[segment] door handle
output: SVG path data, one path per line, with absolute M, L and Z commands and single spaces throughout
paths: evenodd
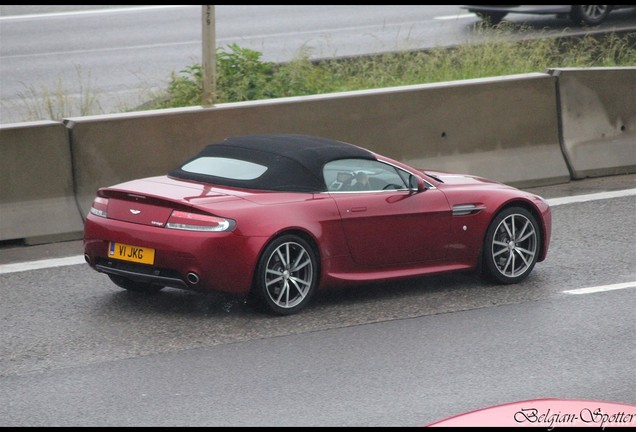
M 350 209 L 349 212 L 365 212 L 367 209 L 367 207 L 354 207 Z

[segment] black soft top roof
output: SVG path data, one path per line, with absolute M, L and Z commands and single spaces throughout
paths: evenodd
M 327 190 L 323 175 L 323 167 L 328 161 L 351 158 L 376 159 L 371 152 L 360 147 L 340 141 L 319 137 L 295 134 L 267 134 L 230 137 L 219 143 L 208 145 L 198 154 L 167 175 L 173 177 L 232 187 L 279 191 L 302 192 L 318 192 Z M 267 170 L 256 179 L 244 180 L 183 171 L 182 167 L 188 163 L 202 157 L 219 157 L 243 160 L 266 166 Z

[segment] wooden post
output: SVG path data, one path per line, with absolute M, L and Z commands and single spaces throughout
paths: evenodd
M 203 93 L 202 102 L 204 106 L 210 106 L 214 104 L 216 93 L 216 49 L 215 26 L 215 5 L 202 5 L 202 69 Z

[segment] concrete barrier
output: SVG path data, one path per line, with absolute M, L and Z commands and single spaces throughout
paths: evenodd
M 631 173 L 636 172 L 636 67 L 619 68 L 557 69 L 552 69 L 548 72 L 558 79 L 558 89 L 563 152 L 573 179 Z
M 1 125 L 0 130 L 0 170 L 2 177 L 0 184 L 0 240 L 24 239 L 27 244 L 33 244 L 81 238 L 83 222 L 74 197 L 70 148 L 68 132 L 62 122 L 42 121 Z
M 98 187 L 110 185 L 134 178 L 163 174 L 195 153 L 205 145 L 232 135 L 275 132 L 313 134 L 355 143 L 418 167 L 454 171 L 486 176 L 521 187 L 555 184 L 570 181 L 569 172 L 560 150 L 555 82 L 555 78 L 545 73 L 533 73 L 513 76 L 371 90 L 218 105 L 210 108 L 187 108 L 67 119 L 66 123 L 71 135 L 76 179 L 76 192 L 80 208 L 85 215 Z
M 391 142 L 390 146 L 383 149 L 388 155 L 414 166 L 485 176 L 519 187 L 529 187 L 569 182 L 569 172 L 559 148 L 559 133 L 556 106 L 555 81 L 547 74 L 523 74 L 518 75 L 443 83 L 412 87 L 409 93 L 389 104 L 382 120 L 376 118 L 375 132 L 387 127 L 381 142 Z
M 552 69 L 545 72 L 441 83 L 217 105 L 209 108 L 198 107 L 72 118 L 59 122 L 18 123 L 0 126 L 0 167 L 6 180 L 0 184 L 0 241 L 18 239 L 31 243 L 81 238 L 82 224 L 97 189 L 135 178 L 164 174 L 208 144 L 232 135 L 260 133 L 300 133 L 318 135 L 355 143 L 420 168 L 459 172 L 485 176 L 519 187 L 531 187 L 563 183 L 582 177 L 636 172 L 636 68 L 594 68 L 590 69 Z

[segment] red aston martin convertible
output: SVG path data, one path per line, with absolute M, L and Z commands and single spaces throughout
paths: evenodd
M 210 146 L 166 175 L 136 180 L 99 189 L 85 222 L 84 235 L 85 259 L 92 268 L 108 275 L 117 286 L 131 291 L 154 292 L 166 287 L 232 293 L 245 296 L 252 305 L 271 313 L 283 315 L 294 314 L 306 306 L 317 289 L 343 285 L 455 271 L 473 271 L 502 284 L 518 283 L 528 276 L 537 262 L 545 260 L 551 236 L 551 210 L 543 198 L 485 178 L 416 169 L 358 146 L 334 140 L 304 135 L 281 134 L 232 137 Z

